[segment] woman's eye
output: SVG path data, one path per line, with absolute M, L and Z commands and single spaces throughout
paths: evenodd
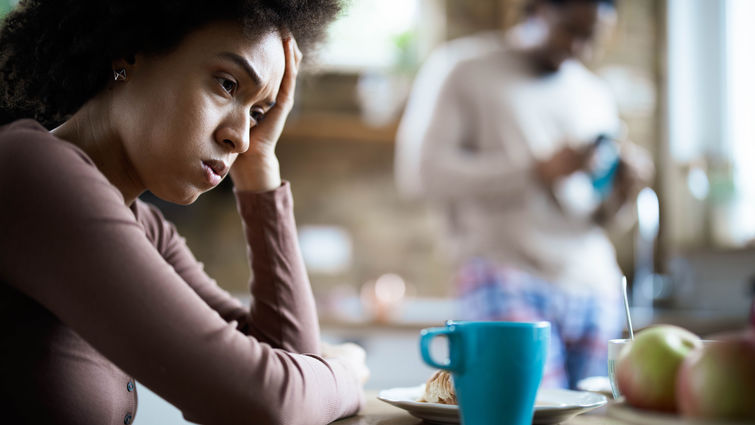
M 253 110 L 250 114 L 253 120 L 257 123 L 261 122 L 264 118 L 265 116 L 264 112 L 259 110 Z
M 218 80 L 224 90 L 229 93 L 233 93 L 236 88 L 237 84 L 237 83 L 232 80 L 224 78 L 218 78 Z

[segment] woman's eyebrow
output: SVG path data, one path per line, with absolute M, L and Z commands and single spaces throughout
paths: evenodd
M 242 68 L 247 73 L 250 78 L 255 84 L 260 85 L 262 81 L 261 78 L 254 68 L 251 63 L 238 54 L 230 52 L 221 52 L 218 56 L 229 60 L 233 62 Z
M 229 52 L 221 52 L 218 56 L 225 59 L 229 60 L 233 62 L 243 69 L 248 75 L 253 82 L 258 86 L 262 84 L 262 80 L 261 78 L 254 68 L 251 63 L 241 56 L 235 53 Z M 273 100 L 269 99 L 266 102 L 268 109 L 273 107 L 277 103 Z

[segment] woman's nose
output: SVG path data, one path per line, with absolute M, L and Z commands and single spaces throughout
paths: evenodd
M 248 115 L 244 114 L 242 116 L 229 117 L 218 129 L 215 136 L 216 142 L 233 153 L 243 153 L 248 150 L 250 142 L 250 123 L 251 119 Z

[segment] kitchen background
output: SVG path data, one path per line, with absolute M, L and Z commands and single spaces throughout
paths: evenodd
M 434 44 L 485 29 L 507 28 L 523 9 L 524 0 L 354 0 L 299 83 L 296 106 L 278 148 L 283 177 L 292 183 L 302 246 L 323 318 L 364 323 L 401 320 L 402 309 L 375 317 L 368 301 L 373 282 L 404 294 L 404 300 L 444 299 L 452 295 L 451 269 L 444 251 L 441 221 L 421 201 L 401 199 L 393 178 L 394 133 L 413 75 Z M 717 310 L 746 315 L 755 269 L 748 260 L 755 233 L 755 182 L 747 162 L 752 156 L 754 127 L 744 114 L 753 110 L 753 60 L 744 51 L 747 40 L 755 39 L 755 34 L 744 19 L 754 6 L 747 0 L 635 0 L 618 2 L 618 27 L 603 53 L 591 66 L 614 90 L 631 139 L 651 152 L 658 170 L 652 190 L 640 203 L 639 219 L 645 229 L 611 229 L 621 266 L 632 282 L 646 286 L 635 293 L 637 304 L 670 308 Z M 206 194 L 188 208 L 155 201 L 186 237 L 191 248 L 221 285 L 233 293 L 246 294 L 249 274 L 240 224 L 236 214 L 229 180 L 220 189 Z M 656 240 L 653 222 L 659 222 Z
M 393 172 L 394 134 L 414 73 L 436 43 L 487 29 L 505 29 L 516 21 L 524 6 L 523 0 L 354 0 L 298 85 L 297 103 L 278 149 L 283 177 L 291 182 L 302 247 L 319 307 L 324 338 L 337 341 L 354 340 L 366 346 L 373 375 L 368 388 L 414 383 L 427 372 L 415 352 L 417 330 L 454 317 L 450 265 L 444 249 L 441 222 L 421 201 L 402 199 L 395 186 Z M 742 111 L 755 111 L 752 76 L 755 64 L 744 49 L 755 33 L 744 17 L 754 16 L 750 0 L 626 0 L 618 2 L 618 25 L 604 52 L 590 65 L 614 90 L 631 139 L 651 152 L 658 172 L 651 192 L 645 192 L 638 205 L 638 226 L 611 231 L 622 268 L 630 279 L 637 325 L 661 321 L 681 324 L 703 335 L 734 327 L 746 320 L 755 278 L 755 199 L 755 181 L 746 162 L 753 157 L 755 129 Z M 192 207 L 160 205 L 167 216 L 174 221 L 200 260 L 223 287 L 243 297 L 247 291 L 249 270 L 240 226 L 229 181 L 223 187 L 200 198 Z M 413 359 L 401 367 L 388 360 L 398 355 Z
M 292 183 L 301 242 L 319 308 L 324 340 L 355 341 L 366 347 L 372 376 L 366 387 L 375 389 L 422 383 L 431 371 L 420 362 L 416 347 L 418 330 L 454 317 L 450 266 L 444 250 L 441 220 L 420 201 L 403 199 L 397 191 L 393 177 L 394 134 L 414 74 L 437 43 L 486 29 L 505 29 L 514 23 L 523 8 L 524 0 L 354 0 L 332 29 L 330 39 L 310 63 L 297 88 L 297 102 L 278 148 L 283 177 Z M 631 283 L 636 327 L 656 322 L 678 323 L 703 335 L 745 325 L 755 281 L 755 168 L 748 163 L 755 158 L 755 120 L 748 118 L 755 110 L 755 59 L 749 50 L 755 31 L 749 20 L 755 13 L 753 0 L 618 0 L 618 25 L 603 54 L 589 66 L 605 79 L 615 93 L 631 139 L 651 152 L 656 164 L 656 181 L 638 204 L 638 226 L 611 232 L 621 264 Z M 230 180 L 204 196 L 187 208 L 166 204 L 147 195 L 174 222 L 206 269 L 225 289 L 246 299 L 249 273 L 240 222 L 236 214 Z M 141 386 L 139 414 L 140 423 L 183 423 L 180 413 Z M 2 10 L 12 6 L 6 1 L 0 3 Z

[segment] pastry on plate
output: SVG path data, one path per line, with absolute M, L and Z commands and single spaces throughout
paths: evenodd
M 442 370 L 438 370 L 430 377 L 425 385 L 424 393 L 421 398 L 416 401 L 425 402 L 445 404 L 458 404 L 451 376 L 447 371 Z

